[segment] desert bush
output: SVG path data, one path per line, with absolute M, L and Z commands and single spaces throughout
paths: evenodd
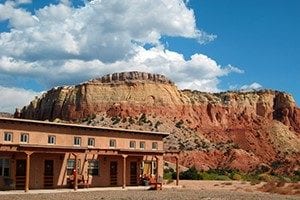
M 192 167 L 190 168 L 186 171 L 182 172 L 179 174 L 179 178 L 185 180 L 199 180 L 200 178 L 200 176 L 198 172 L 195 167 Z
M 161 123 L 163 122 L 158 121 L 156 122 L 154 127 L 157 129 L 158 127 L 159 126 L 164 123 Z
M 269 182 L 273 182 L 278 181 L 278 178 L 275 176 L 274 176 L 267 174 L 260 174 L 259 176 L 258 174 L 258 179 L 262 181 Z
M 113 125 L 118 124 L 121 120 L 121 118 L 117 116 L 115 116 L 111 118 L 111 121 L 113 121 L 112 125 L 113 123 Z
M 147 118 L 145 113 L 143 113 L 139 119 L 139 122 L 142 123 L 147 123 Z
M 181 128 L 184 123 L 184 121 L 182 119 L 175 124 L 175 125 L 177 128 Z
M 128 121 L 130 124 L 134 124 L 135 123 L 134 119 L 130 116 Z
M 238 174 L 239 173 L 235 173 L 232 175 L 232 179 L 235 180 L 242 180 L 242 175 Z

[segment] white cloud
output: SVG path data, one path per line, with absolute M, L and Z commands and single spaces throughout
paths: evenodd
M 28 4 L 32 2 L 32 0 L 15 0 L 17 4 Z
M 47 61 L 25 62 L 22 60 L 17 60 L 10 57 L 4 57 L 0 58 L 0 72 L 8 74 L 17 74 L 23 77 L 33 77 L 41 82 L 49 81 L 47 82 L 57 85 L 61 84 L 63 79 L 67 83 L 80 82 L 91 78 L 97 76 L 118 71 L 133 71 L 131 70 L 143 71 L 153 73 L 160 73 L 165 75 L 177 83 L 180 88 L 187 88 L 213 92 L 219 91 L 217 87 L 219 82 L 218 78 L 226 75 L 232 72 L 237 72 L 241 73 L 242 72 L 233 66 L 223 67 L 219 65 L 213 59 L 201 54 L 194 54 L 190 59 L 186 60 L 181 54 L 158 47 L 154 47 L 148 50 L 141 47 L 135 49 L 137 53 L 131 58 L 127 60 L 118 61 L 113 63 L 105 63 L 97 59 L 89 61 L 80 60 L 76 59 L 62 60 L 58 62 Z
M 9 20 L 10 24 L 13 28 L 22 29 L 33 26 L 35 23 L 30 13 L 29 13 L 24 10 L 19 8 L 15 8 L 15 7 L 17 4 L 16 3 L 11 1 L 8 1 L 4 3 L 6 4 L 0 4 L 0 21 L 5 20 Z M 1 37 L 0 46 L 2 42 L 3 42 Z M 0 47 L 1 49 L 1 45 Z
M 142 1 L 138 0 L 98 0 L 86 1 L 85 7 L 73 8 L 68 0 L 61 0 L 59 5 L 49 5 L 36 11 L 33 15 L 18 7 L 18 4 L 30 2 L 27 0 L 20 0 L 15 3 L 10 0 L 0 5 L 0 20 L 9 20 L 11 28 L 10 32 L 0 33 L 0 77 L 10 80 L 17 78 L 26 80 L 31 79 L 47 87 L 64 84 L 73 84 L 112 72 L 137 70 L 155 73 L 162 73 L 178 84 L 180 88 L 188 88 L 206 91 L 218 91 L 219 78 L 233 72 L 238 73 L 243 73 L 243 71 L 230 65 L 223 67 L 214 60 L 205 55 L 198 53 L 186 59 L 181 53 L 171 51 L 161 44 L 160 39 L 164 36 L 191 38 L 202 44 L 212 41 L 217 37 L 197 29 L 195 19 L 194 12 L 185 5 L 189 1 L 177 0 L 161 0 L 157 1 L 149 0 Z M 142 48 L 146 44 L 150 44 L 155 47 L 149 49 Z M 11 81 L 5 84 L 14 88 L 15 84 Z
M 242 91 L 248 91 L 259 90 L 263 88 L 263 86 L 258 83 L 255 82 L 249 85 L 243 85 L 241 88 Z
M 42 93 L 31 91 L 32 90 L 27 90 L 20 88 L 16 88 L 12 87 L 12 88 L 0 86 L 0 95 L 1 93 L 0 100 L 0 111 L 3 112 L 8 112 L 13 113 L 17 107 L 20 108 L 29 103 L 35 96 L 38 96 Z

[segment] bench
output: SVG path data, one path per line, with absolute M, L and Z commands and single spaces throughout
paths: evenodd
M 78 188 L 79 186 L 83 186 L 85 188 L 89 188 L 89 183 L 88 179 L 86 179 L 85 180 L 84 175 L 77 175 Z M 67 179 L 67 181 L 68 185 L 72 188 L 74 187 L 75 177 L 74 175 L 70 175 Z
M 158 190 L 158 189 L 162 190 L 162 180 L 161 182 L 159 177 L 157 182 L 156 178 L 150 178 L 149 184 L 154 188 L 152 189 Z

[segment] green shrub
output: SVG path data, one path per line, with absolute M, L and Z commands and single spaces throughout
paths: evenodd
M 145 113 L 143 113 L 139 119 L 139 123 L 147 123 L 147 118 Z
M 184 122 L 182 119 L 175 124 L 175 125 L 177 128 L 181 128 Z
M 113 121 L 112 125 L 113 123 L 113 125 L 118 124 L 121 120 L 121 118 L 117 116 L 115 116 L 111 118 L 111 121 Z
M 238 174 L 239 173 L 235 173 L 232 175 L 232 179 L 235 180 L 242 180 L 242 175 Z
M 161 123 L 163 122 L 158 121 L 156 122 L 154 127 L 157 129 L 158 127 L 159 126 L 164 123 Z
M 135 123 L 134 119 L 130 116 L 128 121 L 130 124 L 134 124 Z
M 274 176 L 267 174 L 260 174 L 259 176 L 258 174 L 258 179 L 265 182 L 271 182 L 278 181 L 278 178 L 275 176 Z
M 179 178 L 185 180 L 199 180 L 200 178 L 200 176 L 198 172 L 195 167 L 192 167 L 190 168 L 186 171 L 182 172 L 179 174 Z

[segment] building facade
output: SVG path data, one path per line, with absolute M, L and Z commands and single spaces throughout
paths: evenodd
M 169 133 L 140 131 L 120 129 L 97 127 L 82 125 L 68 124 L 39 121 L 9 118 L 0 118 L 0 189 L 23 189 L 27 191 L 31 189 L 74 187 L 75 190 L 81 185 L 90 187 L 113 186 L 120 186 L 125 187 L 131 185 L 139 185 L 144 178 L 154 178 L 157 180 L 163 176 L 163 139 Z

